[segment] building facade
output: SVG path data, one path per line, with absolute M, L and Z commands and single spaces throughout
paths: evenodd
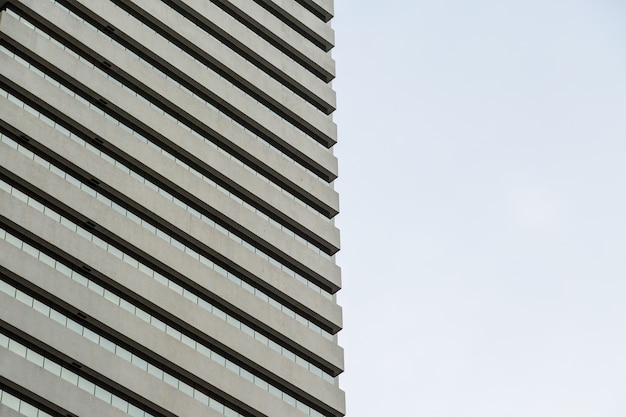
M 343 368 L 343 351 L 336 340 L 343 316 L 335 297 L 342 283 L 334 255 L 339 249 L 339 233 L 332 218 L 338 213 L 338 196 L 333 187 L 338 165 L 332 150 L 338 135 L 331 115 L 335 108 L 333 48 L 332 0 L 7 0 L 0 5 L 0 416 L 157 416 L 332 417 L 345 415 L 345 400 L 337 379 Z

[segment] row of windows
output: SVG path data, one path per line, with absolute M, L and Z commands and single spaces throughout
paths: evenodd
M 0 334 L 0 347 L 5 348 L 21 357 L 68 382 L 133 417 L 154 417 L 153 415 L 130 403 L 124 399 L 97 385 L 46 357 L 38 353 L 15 340 L 1 333 Z M 47 414 L 39 411 L 39 416 L 47 416 Z
M 186 394 L 204 402 L 209 401 L 209 397 L 204 394 L 194 394 L 195 389 L 179 379 L 104 337 L 83 326 L 60 312 L 24 293 L 6 282 L 0 281 L 0 290 L 78 334 L 97 344 Z M 131 312 L 162 332 L 193 349 L 199 353 L 256 385 L 287 403 L 313 417 L 323 417 L 323 415 L 265 380 L 245 369 L 206 346 L 183 334 L 179 331 L 134 305 L 124 302 L 124 309 Z M 87 280 L 86 286 L 106 299 L 121 307 L 121 298 L 91 281 Z
M 332 46 L 328 40 L 322 41 L 311 35 L 297 23 L 299 21 L 290 16 L 276 12 L 275 9 L 268 5 L 266 2 L 256 1 L 257 4 L 274 16 L 284 25 L 287 25 L 304 38 L 326 53 Z M 255 22 L 253 23 L 244 17 L 237 15 L 233 15 L 238 21 L 250 28 L 250 29 L 280 49 L 281 47 L 275 45 L 277 43 L 275 38 L 280 38 L 280 36 L 275 36 L 275 33 L 267 34 L 268 30 L 262 30 L 266 26 Z M 230 14 L 230 8 L 222 7 L 219 1 L 217 2 L 212 0 L 210 1 Z M 320 16 L 305 6 L 305 9 L 312 12 L 314 16 L 325 22 Z M 293 52 L 289 51 L 285 54 L 293 54 Z M 294 60 L 298 60 L 298 58 L 293 58 Z
M 148 276 L 178 294 L 183 296 L 197 305 L 204 310 L 226 322 L 252 337 L 256 340 L 269 347 L 291 361 L 296 363 L 328 382 L 336 383 L 335 378 L 310 362 L 272 340 L 263 334 L 247 325 L 224 311 L 218 308 L 202 297 L 188 290 L 142 263 L 133 257 L 111 245 L 47 207 L 8 184 L 0 180 L 0 188 L 6 191 L 12 195 L 90 241 Z M 61 263 L 37 250 L 9 233 L 4 233 L 1 237 L 22 250 L 43 261 L 48 265 L 69 277 L 86 286 L 85 277 L 68 268 Z M 265 296 L 265 301 L 276 307 L 277 303 Z M 249 286 L 242 286 L 247 289 L 253 289 Z
M 311 243 L 304 239 L 237 196 L 207 177 L 201 174 L 182 161 L 131 129 L 122 124 L 94 105 L 60 84 L 59 88 L 111 121 L 115 123 L 137 139 L 163 155 L 185 169 L 208 185 L 212 186 L 218 191 L 230 197 L 230 199 L 238 203 L 281 230 L 290 238 L 294 239 L 303 244 L 327 260 L 333 260 L 333 256 L 327 254 Z M 0 94 L 63 134 L 81 145 L 87 143 L 82 139 L 7 91 L 0 86 Z M 87 148 L 112 164 L 122 164 L 105 153 L 94 147 L 87 144 Z M 287 267 L 280 269 L 286 269 L 288 273 L 331 300 L 331 295 L 317 289 L 313 283 L 293 275 Z M 121 165 L 120 168 L 147 185 L 152 188 L 157 186 L 147 184 L 147 180 L 139 178 L 137 173 L 131 170 L 125 165 Z M 42 77 L 55 85 L 59 83 L 42 73 L 34 66 L 30 66 L 31 71 Z M 21 63 L 27 63 L 18 56 L 0 46 L 0 52 L 5 53 Z M 170 200 L 174 198 L 170 193 L 162 194 Z
M 19 301 L 77 334 L 92 342 L 166 383 L 176 389 L 194 398 L 227 416 L 244 417 L 222 403 L 193 388 L 189 385 L 163 370 L 99 334 L 94 332 L 67 316 L 5 282 L 0 280 L 0 290 Z M 70 377 L 63 378 L 70 382 L 77 383 L 78 375 L 74 374 Z M 97 386 L 87 381 L 95 388 Z
M 28 417 L 54 417 L 49 414 L 27 402 L 5 391 L 0 388 L 0 404 L 4 405 L 9 408 L 18 412 L 23 416 Z M 2 336 L 0 334 L 0 339 Z
M 176 10 L 172 8 L 165 2 L 161 1 L 161 3 L 165 8 L 169 9 L 168 12 L 172 14 L 178 14 L 185 19 L 185 24 L 191 27 L 195 27 L 202 31 L 217 42 L 226 46 L 221 40 L 217 39 L 213 34 L 209 33 L 205 25 L 198 25 L 196 21 L 190 19 L 186 16 L 182 15 Z M 310 94 L 314 95 L 314 93 L 308 93 L 298 94 L 298 86 L 291 82 L 285 80 L 285 77 L 272 77 L 272 80 L 278 81 L 290 90 L 304 98 L 307 101 L 317 107 L 317 106 L 308 95 Z M 287 67 L 297 71 L 302 68 L 301 64 L 297 62 L 280 50 L 276 49 L 279 53 L 281 55 L 278 60 L 281 63 L 280 67 Z M 255 65 L 258 68 L 269 76 L 271 76 L 273 71 L 263 66 L 259 66 L 251 60 L 249 55 L 244 53 L 241 51 L 230 48 L 233 51 Z M 229 18 L 230 22 L 222 26 L 226 27 L 235 27 L 238 25 L 238 21 L 226 13 L 224 17 Z M 249 34 L 257 38 L 260 38 L 254 31 L 250 31 Z M 201 16 L 197 12 L 195 16 Z
M 276 152 L 284 158 L 288 158 L 297 164 L 301 164 L 301 161 L 294 159 L 275 147 L 263 137 L 258 135 L 244 126 L 245 121 L 236 121 L 230 116 L 219 110 L 217 106 L 208 102 L 202 97 L 189 90 L 186 86 L 180 83 L 163 72 L 158 68 L 154 66 L 131 50 L 125 47 L 110 37 L 109 33 L 99 30 L 90 23 L 66 8 L 56 0 L 48 0 L 55 4 L 63 11 L 82 23 L 87 28 L 99 34 L 103 40 L 107 40 L 112 45 L 125 55 L 131 56 L 139 62 L 152 70 L 155 74 L 171 83 L 178 89 L 183 91 L 196 99 L 209 110 L 218 114 L 229 121 L 238 128 L 241 129 L 274 152 Z M 111 5 L 116 8 L 122 13 L 127 14 L 128 18 L 133 20 L 133 24 L 140 26 L 177 50 L 178 52 L 194 62 L 201 67 L 201 71 L 206 71 L 219 78 L 230 87 L 235 90 L 239 89 L 231 82 L 200 61 L 189 55 L 178 46 L 162 36 L 161 34 L 145 24 L 114 4 Z M 248 97 L 259 105 L 260 109 L 266 113 L 265 116 L 274 119 L 268 124 L 272 126 L 279 126 L 286 123 L 299 129 L 300 127 L 283 118 L 260 102 L 249 96 Z M 297 165 L 319 181 L 327 185 L 316 173 L 301 165 Z M 313 139 L 303 131 L 299 131 L 299 135 L 306 140 L 312 141 Z M 317 142 L 313 141 L 320 150 L 328 152 L 326 148 Z
M 73 185 L 112 208 L 142 227 L 147 231 L 166 241 L 171 245 L 224 276 L 241 286 L 253 288 L 251 292 L 261 299 L 268 300 L 270 296 L 246 283 L 238 276 L 216 264 L 208 258 L 187 246 L 145 220 L 139 217 L 99 192 L 92 187 L 67 173 L 20 145 L 11 138 L 0 133 L 0 141 L 15 149 Z M 284 313 L 307 327 L 311 330 L 329 340 L 334 340 L 334 336 L 311 321 L 272 298 L 272 304 Z M 225 229 L 218 225 L 212 225 L 223 233 L 228 233 Z M 238 243 L 253 249 L 251 245 L 239 240 Z M 277 266 L 271 259 L 266 257 L 265 260 Z M 97 151 L 97 148 L 83 142 L 87 146 Z M 212 221 L 203 216 L 206 222 Z M 199 219 L 200 213 L 193 211 L 197 214 Z
M 323 51 L 328 52 L 334 46 L 331 41 L 324 39 L 320 34 L 320 38 L 307 32 L 307 30 L 302 27 L 300 20 L 294 17 L 288 12 L 281 10 L 281 7 L 275 5 L 270 2 L 255 0 L 255 2 L 279 19 L 283 23 L 290 27 L 304 37 Z M 300 3 L 305 9 L 313 14 L 318 19 L 325 23 L 329 21 L 332 16 L 326 16 L 327 13 L 320 13 L 318 10 L 311 6 L 309 0 L 295 0 L 292 4 Z
M 227 157 L 232 161 L 279 191 L 288 198 L 306 209 L 320 219 L 330 223 L 330 220 L 322 213 L 276 183 L 261 174 L 218 146 L 164 111 L 142 96 L 127 87 L 82 57 L 52 38 L 46 33 L 35 27 L 26 20 L 10 12 L 14 16 L 31 28 L 88 66 L 145 103 L 158 113 L 197 138 L 212 149 Z M 47 75 L 17 55 L 3 48 L 3 52 L 10 56 L 19 63 L 29 68 L 33 72 L 70 95 L 77 100 L 82 102 L 130 133 L 145 143 L 152 144 L 146 137 L 135 131 L 88 101 L 51 77 Z M 211 185 L 218 188 L 228 195 L 232 195 L 236 200 L 240 200 L 231 193 L 186 164 L 181 162 L 178 163 L 195 175 L 202 178 Z M 309 242 L 290 231 L 297 239 L 318 252 L 324 254 L 313 242 Z M 160 152 L 172 159 L 179 160 L 157 146 Z M 256 212 L 262 213 L 249 204 L 244 203 Z M 289 229 L 281 224 L 281 228 L 288 230 Z
M 24 18 L 9 10 L 7 13 L 19 20 L 37 33 L 51 41 L 51 42 L 71 55 L 121 88 L 127 93 L 142 101 L 161 116 L 167 119 L 220 153 L 226 156 L 234 162 L 252 172 L 265 182 L 273 186 L 287 196 L 317 216 L 323 218 L 327 218 L 324 214 L 298 197 L 294 194 L 273 181 L 267 176 L 246 165 L 246 163 L 224 150 L 208 139 L 135 91 L 108 74 L 90 61 L 70 49 L 49 35 L 49 34 L 34 26 Z M 208 111 L 216 113 L 220 117 L 231 121 L 234 126 L 241 131 L 248 137 L 258 139 L 262 145 L 275 152 L 282 157 L 290 158 L 257 135 L 236 122 L 231 118 L 208 103 L 198 96 L 186 90 L 185 91 L 189 94 L 194 96 L 202 101 Z M 311 177 L 319 179 L 317 181 L 324 182 L 313 171 L 300 167 L 308 173 L 306 175 L 315 174 Z M 148 68 L 157 69 L 149 64 Z M 163 78 L 166 74 L 160 73 Z M 291 160 L 295 162 L 299 161 Z
M 322 7 L 315 4 L 315 0 L 295 0 L 295 2 L 302 6 L 311 13 L 317 18 L 323 22 L 329 22 L 332 17 L 333 17 L 331 13 L 326 10 Z
M 263 261 L 267 262 L 280 269 L 287 274 L 329 300 L 333 299 L 332 295 L 313 282 L 264 251 L 241 239 L 238 235 L 218 224 L 209 217 L 190 206 L 136 172 L 128 168 L 127 166 L 105 154 L 76 135 L 72 134 L 66 129 L 54 127 L 58 131 L 84 147 L 85 147 L 128 175 L 145 185 L 149 188 L 163 196 L 207 225 L 223 234 L 235 242 L 261 258 Z M 0 87 L 0 95 L 6 97 L 11 101 L 25 109 L 34 116 L 43 120 L 41 113 L 26 104 Z M 187 246 L 168 236 L 168 242 L 175 241 L 175 245 L 184 249 Z M 147 230 L 157 234 L 153 226 L 146 226 Z M 319 333 L 315 327 L 310 327 L 314 330 Z M 109 205 L 113 207 L 110 202 L 105 202 Z M 12 139 L 6 138 L 7 142 Z M 4 51 L 1 46 L 0 51 Z M 194 253 L 193 257 L 198 257 Z

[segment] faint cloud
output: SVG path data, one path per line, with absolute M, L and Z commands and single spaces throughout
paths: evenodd
M 537 232 L 554 233 L 559 231 L 563 228 L 566 218 L 566 212 L 563 204 L 555 193 L 540 186 L 532 186 L 514 190 L 511 196 L 514 218 L 517 225 L 530 231 Z

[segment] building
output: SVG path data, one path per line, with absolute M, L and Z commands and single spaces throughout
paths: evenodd
M 333 58 L 332 0 L 0 0 L 0 290 L 0 416 L 206 416 L 328 417 L 345 415 L 345 400 L 337 379 L 343 368 L 343 352 L 336 339 L 343 317 L 335 296 L 342 283 L 334 255 L 339 250 L 339 233 L 332 218 L 338 213 L 338 196 L 333 187 L 338 167 L 332 149 L 337 137 L 332 115 L 335 106 Z

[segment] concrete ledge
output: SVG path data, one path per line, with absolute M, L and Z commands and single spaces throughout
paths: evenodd
M 319 236 L 316 241 L 328 242 L 332 251 L 338 249 L 338 231 L 331 223 L 305 210 L 300 205 L 277 189 L 221 153 L 215 151 L 207 145 L 199 141 L 180 128 L 172 127 L 173 131 L 169 135 L 178 138 L 178 143 L 186 148 L 187 152 L 201 158 L 205 166 L 209 167 L 208 171 L 217 173 L 226 180 L 231 187 L 256 200 L 259 206 L 267 209 L 284 221 L 297 226 L 297 230 L 304 231 L 307 236 Z M 88 130 L 92 135 L 104 138 L 117 148 L 140 162 L 146 154 L 165 162 L 167 158 L 156 151 L 145 146 L 123 129 L 93 111 L 38 76 L 27 71 L 19 64 L 3 54 L 0 57 L 4 69 L 2 77 L 26 91 L 31 88 L 39 92 L 33 99 L 59 117 L 83 131 Z M 179 189 L 187 189 L 187 183 L 179 180 L 190 177 L 186 170 L 176 166 L 178 174 L 168 177 L 168 182 L 179 181 Z M 205 190 L 215 190 L 209 184 L 199 185 Z M 153 167 L 174 166 L 170 163 L 158 163 Z M 57 104 L 53 109 L 47 102 Z M 204 183 L 194 178 L 195 183 Z M 153 171 L 157 176 L 161 175 L 157 171 Z M 337 194 L 333 191 L 335 199 Z
M 296 350 L 314 358 L 331 369 L 343 369 L 343 350 L 334 343 L 313 332 L 260 299 L 202 264 L 175 251 L 165 242 L 150 236 L 137 225 L 112 211 L 106 215 L 119 224 L 117 228 L 125 230 L 125 234 L 135 236 L 134 240 L 148 253 L 159 254 L 161 259 L 155 262 L 174 266 L 170 270 L 211 298 L 221 300 L 223 305 L 236 316 L 242 317 L 289 344 L 293 344 Z M 117 264 L 105 262 L 104 250 L 80 237 L 67 228 L 39 213 L 32 208 L 14 198 L 10 198 L 4 191 L 0 191 L 0 212 L 10 221 L 24 228 L 59 249 L 110 277 L 117 277 L 119 273 L 116 269 Z M 62 199 L 67 196 L 64 189 L 73 186 L 59 183 L 56 196 Z M 101 211 L 103 205 L 95 200 L 92 205 L 88 200 L 81 203 L 91 206 L 95 212 Z M 16 158 L 22 163 L 27 163 L 21 158 Z M 19 155 L 9 154 L 14 157 Z
M 264 345 L 252 340 L 240 330 L 207 312 L 180 295 L 172 295 L 172 291 L 156 283 L 126 264 L 109 255 L 104 255 L 106 260 L 117 273 L 116 277 L 128 289 L 147 298 L 175 317 L 186 322 L 195 334 L 207 335 L 248 365 L 259 370 L 259 374 L 283 384 L 292 385 L 297 393 L 312 401 L 338 408 L 343 407 L 343 393 L 338 387 L 323 380 Z M 194 368 L 183 368 L 183 364 L 174 360 L 170 352 L 175 352 L 182 343 L 155 329 L 147 323 L 72 280 L 7 243 L 0 240 L 2 265 L 28 282 L 60 299 L 99 322 L 103 323 L 138 345 L 169 359 L 187 372 L 194 373 Z M 192 362 L 211 360 L 192 349 Z M 152 331 L 143 331 L 148 327 Z
M 128 414 L 123 412 L 98 398 L 77 387 L 10 351 L 0 347 L 0 375 L 8 379 L 42 397 L 50 400 L 60 407 L 78 416 L 95 416 L 128 417 Z M 3 301 L 3 306 L 21 304 L 0 292 L 0 297 Z M 6 416 L 13 416 L 9 412 Z M 23 416 L 19 413 L 14 415 Z M 50 323 L 59 326 L 57 323 Z M 214 417 L 224 417 L 218 415 Z M 12 304 L 4 304 L 6 302 Z
M 27 334 L 56 350 L 72 358 L 83 366 L 88 368 L 119 385 L 122 389 L 133 393 L 176 415 L 180 415 L 183 409 L 183 415 L 201 415 L 220 416 L 217 412 L 210 413 L 208 407 L 135 366 L 88 340 L 53 321 L 45 318 L 39 313 L 4 294 L 0 294 L 0 302 L 12 308 L 0 312 L 0 318 Z M 174 362 L 185 362 L 185 368 L 194 369 L 194 375 L 203 381 L 210 381 L 214 389 L 249 412 L 259 412 L 265 415 L 306 416 L 304 414 L 250 382 L 212 361 L 198 361 L 196 352 L 179 342 L 173 351 L 169 343 L 165 341 L 166 335 L 156 335 L 157 330 L 144 326 L 145 335 L 164 348 L 167 344 L 167 357 Z M 103 299 L 101 303 L 109 303 Z

